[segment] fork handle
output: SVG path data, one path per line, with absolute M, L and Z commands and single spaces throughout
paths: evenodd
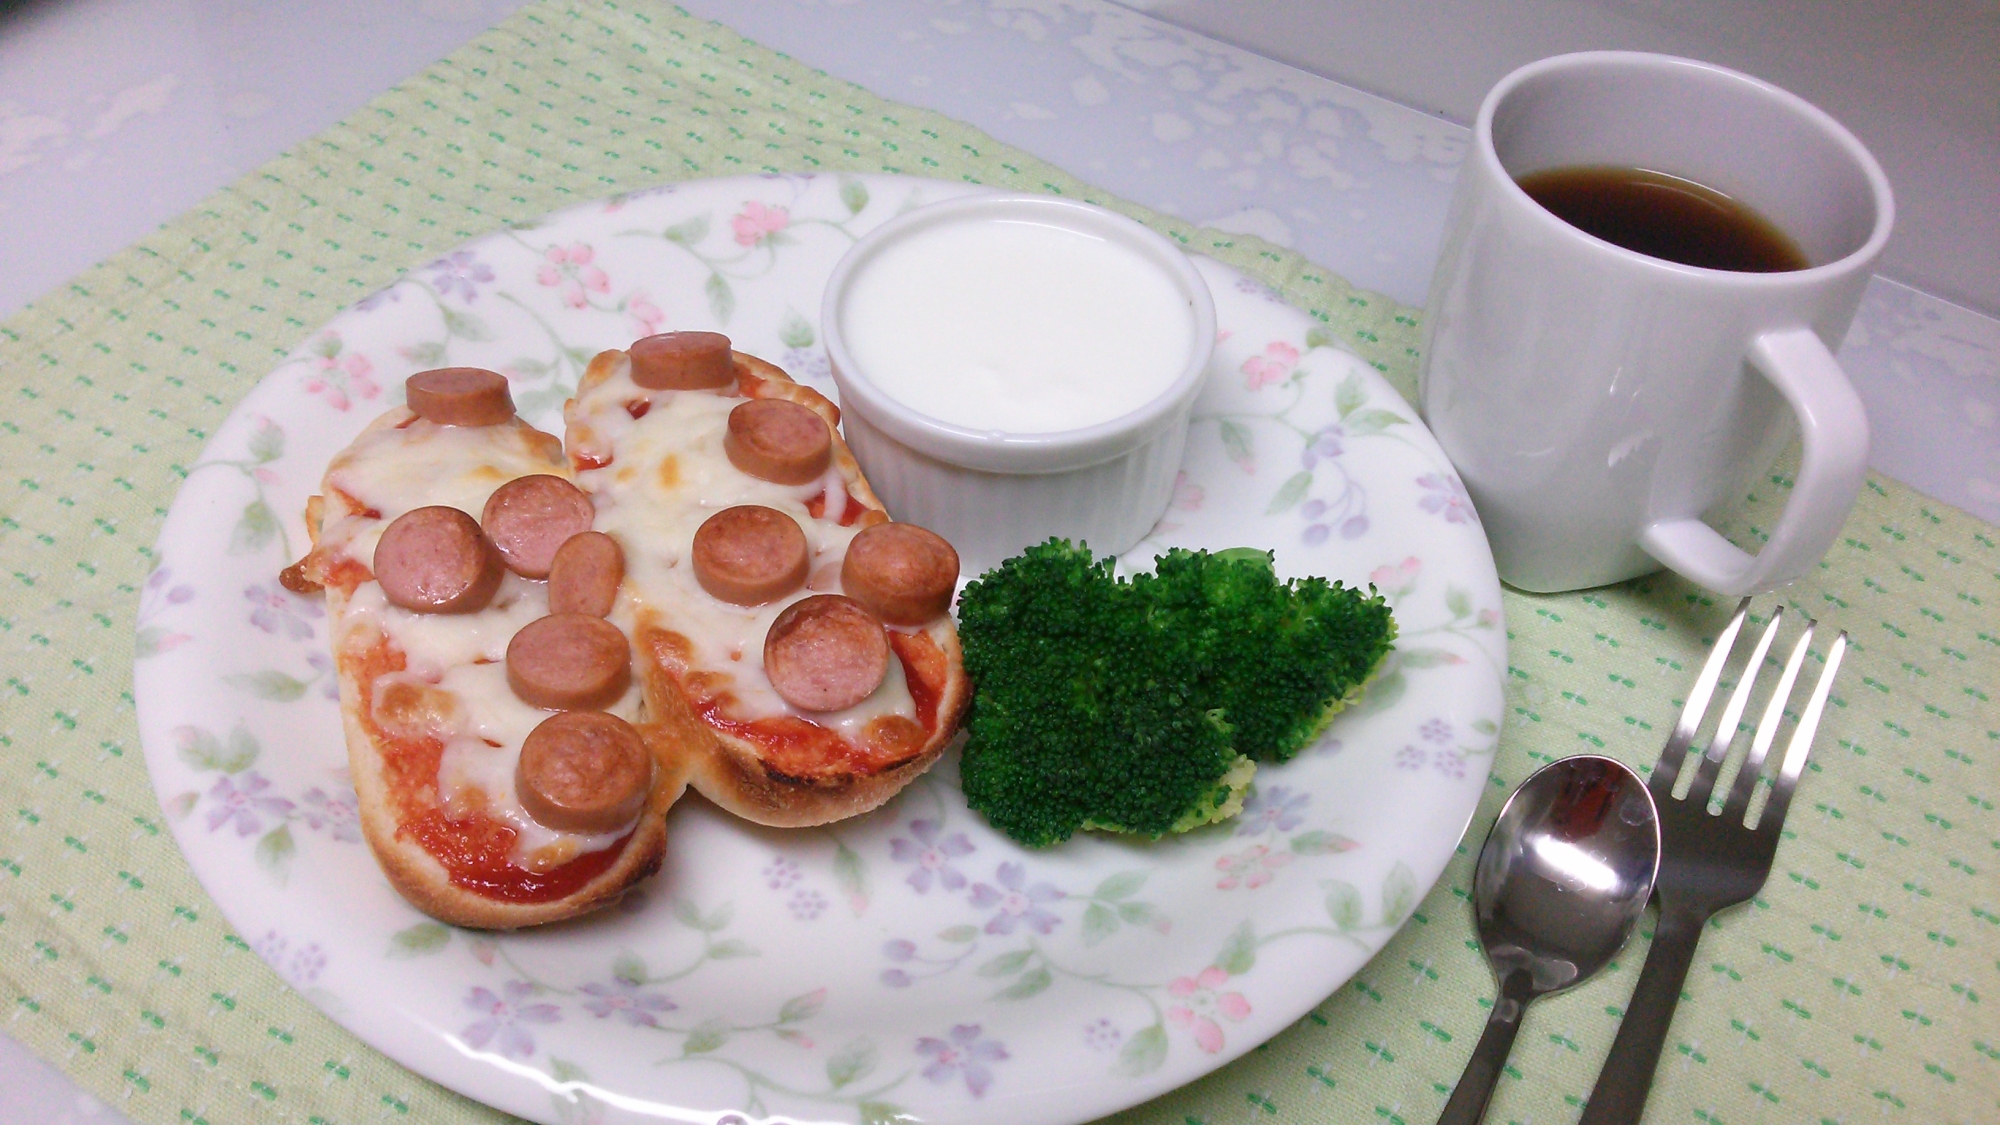
M 1663 910 L 1645 963 L 1630 1003 L 1578 1125 L 1635 1125 L 1640 1120 L 1672 1019 L 1707 916 L 1694 910 Z

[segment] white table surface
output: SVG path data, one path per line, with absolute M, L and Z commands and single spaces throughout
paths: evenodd
M 1339 83 L 1401 73 L 1411 100 L 1432 104 L 1420 91 L 1453 89 L 1466 65 L 1503 72 L 1524 48 L 1519 34 L 1483 47 L 1476 37 L 1455 36 L 1451 55 L 1424 55 L 1407 36 L 1386 45 L 1408 56 L 1345 70 L 1354 53 L 1299 42 L 1297 31 L 1341 0 L 1272 0 L 1234 14 L 1226 0 L 1134 0 L 1130 8 L 1095 0 L 682 0 L 683 7 L 883 96 L 940 110 L 1146 206 L 1293 247 L 1359 285 L 1421 305 L 1466 131 L 1440 114 L 1410 109 Z M 209 193 L 324 128 L 514 11 L 517 0 L 58 0 L 0 8 L 0 294 L 2 317 L 186 210 Z M 2000 320 L 1878 277 L 1839 355 L 1871 412 L 1877 469 L 1990 521 L 2000 522 Z M 125 1120 L 12 1039 L 0 1035 L 0 1120 L 79 1125 Z M 1323 77 L 1187 31 L 1132 9 L 1143 7 L 1327 72 Z M 1885 155 L 1892 181 L 1930 184 L 1940 170 L 1896 149 L 1909 173 Z M 1902 276 L 1949 276 L 1953 263 L 1918 259 Z M 1589 44 L 1658 48 L 1637 31 L 1632 40 Z M 1703 0 L 1711 13 L 1736 0 Z M 1546 16 L 1546 0 L 1521 0 Z M 1546 54 L 1578 45 L 1554 40 Z

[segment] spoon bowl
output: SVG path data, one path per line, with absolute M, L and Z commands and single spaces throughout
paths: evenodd
M 1549 764 L 1522 783 L 1503 808 L 1482 849 L 1475 874 L 1474 901 L 1478 932 L 1500 986 L 1485 1032 L 1440 1119 L 1440 1125 L 1475 1125 L 1482 1117 L 1517 1031 L 1525 1005 L 1536 997 L 1569 988 L 1601 970 L 1627 941 L 1651 895 L 1660 859 L 1660 833 L 1656 807 L 1643 781 L 1621 762 L 1595 755 L 1578 755 Z

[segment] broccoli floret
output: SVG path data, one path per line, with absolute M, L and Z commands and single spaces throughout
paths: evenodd
M 1199 798 L 1166 830 L 1170 834 L 1183 832 L 1229 819 L 1242 811 L 1248 794 L 1248 790 L 1257 768 L 1256 762 L 1239 754 L 1211 790 Z M 1122 825 L 1092 819 L 1084 822 L 1083 829 L 1127 833 L 1135 831 Z
M 1086 827 L 1158 836 L 1225 819 L 1240 811 L 1258 756 L 1281 760 L 1302 747 L 1359 688 L 1387 651 L 1393 627 L 1382 601 L 1316 579 L 1280 585 L 1272 575 L 1269 556 L 1172 552 L 1160 559 L 1160 573 L 1128 583 L 1114 577 L 1112 559 L 1094 560 L 1088 548 L 1054 539 L 1008 561 L 967 586 L 959 602 L 962 648 L 975 691 L 960 775 L 968 803 L 1008 835 L 1030 846 L 1049 846 Z M 1298 662 L 1335 666 L 1300 670 Z
M 1339 711 L 1356 699 L 1390 652 L 1397 628 L 1384 599 L 1317 576 L 1278 583 L 1270 553 L 1242 549 L 1214 554 L 1174 549 L 1157 559 L 1155 573 L 1136 577 L 1132 584 L 1154 608 L 1155 626 L 1162 634 L 1191 638 L 1205 705 L 1223 708 L 1235 731 L 1237 750 L 1260 761 L 1284 762 L 1311 743 Z
M 1060 843 L 1089 821 L 1155 837 L 1170 830 L 1190 811 L 1214 803 L 1217 790 L 1238 759 L 1228 722 L 1194 700 L 1196 685 L 1173 649 L 1157 645 L 1134 587 L 1113 577 L 1113 560 L 1094 561 L 1088 549 L 1053 540 L 1007 561 L 968 586 L 959 602 L 961 642 L 975 694 L 960 774 L 968 802 L 1008 835 L 1032 847 Z

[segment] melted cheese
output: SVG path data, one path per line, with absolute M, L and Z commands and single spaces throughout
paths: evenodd
M 434 505 L 454 506 L 478 519 L 490 494 L 507 481 L 536 473 L 573 477 L 556 441 L 524 426 L 504 425 L 473 427 L 442 426 L 416 418 L 405 425 L 371 425 L 329 467 L 326 484 L 360 503 L 361 511 L 350 512 L 336 503 L 329 506 L 320 544 L 368 565 L 386 524 L 412 509 Z
M 616 537 L 625 550 L 628 583 L 669 628 L 691 640 L 695 665 L 705 671 L 735 672 L 729 716 L 741 720 L 793 715 L 816 723 L 857 744 L 868 721 L 890 714 L 915 719 L 916 708 L 899 660 L 892 659 L 885 681 L 866 701 L 840 712 L 806 712 L 792 707 L 773 690 L 763 668 L 763 644 L 773 620 L 789 605 L 817 593 L 839 592 L 838 569 L 859 526 L 842 526 L 836 521 L 847 503 L 847 491 L 838 469 L 831 466 L 821 479 L 801 485 L 777 484 L 746 474 L 729 461 L 722 443 L 729 413 L 745 399 L 733 394 L 704 391 L 648 391 L 631 382 L 627 360 L 607 379 L 580 395 L 572 417 L 586 421 L 594 448 L 613 457 L 606 468 L 582 471 L 576 478 L 598 506 L 595 527 Z M 719 510 L 743 504 L 764 505 L 792 516 L 806 535 L 814 580 L 810 585 L 766 606 L 744 607 L 719 601 L 699 586 L 689 560 L 696 529 Z M 631 605 L 621 604 L 611 618 L 630 634 L 636 623 Z M 824 493 L 826 518 L 813 518 L 806 504 Z M 633 419 L 625 404 L 641 399 L 651 402 L 641 418 Z
M 606 834 L 590 835 L 554 831 L 533 820 L 520 805 L 514 781 L 522 746 L 528 734 L 553 713 L 522 702 L 507 684 L 504 663 L 459 665 L 448 670 L 439 684 L 463 703 L 467 719 L 447 742 L 439 765 L 438 800 L 448 814 L 461 815 L 479 809 L 513 827 L 518 835 L 513 855 L 516 864 L 533 869 L 547 869 L 579 854 L 609 847 L 629 830 L 629 824 Z M 636 686 L 607 711 L 631 721 L 637 717 L 641 694 Z
M 383 693 L 401 684 L 427 684 L 442 697 L 422 732 L 445 741 L 437 782 L 438 803 L 450 817 L 482 812 L 510 825 L 517 834 L 510 861 L 528 870 L 546 870 L 579 855 L 611 847 L 631 826 L 597 836 L 555 831 L 535 822 L 521 806 L 513 783 L 522 745 L 529 733 L 552 713 L 522 702 L 507 684 L 504 654 L 519 629 L 548 613 L 546 584 L 508 573 L 488 607 L 472 614 L 418 614 L 389 603 L 378 582 L 363 582 L 350 595 L 337 644 L 353 629 L 379 630 L 405 655 L 406 670 L 380 677 L 369 689 L 379 723 Z M 440 503 L 478 516 L 491 492 L 510 479 L 538 473 L 572 477 L 555 441 L 518 426 L 446 427 L 419 420 L 405 426 L 373 425 L 328 468 L 328 485 L 361 505 L 357 511 L 330 497 L 320 547 L 369 566 L 384 526 L 408 510 Z M 638 716 L 641 694 L 636 685 L 608 711 L 630 721 Z

